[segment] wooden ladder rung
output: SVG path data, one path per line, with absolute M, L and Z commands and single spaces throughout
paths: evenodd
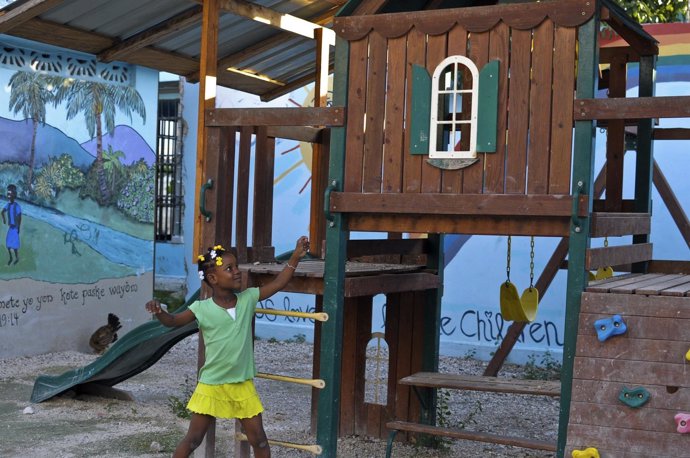
M 651 230 L 651 215 L 648 213 L 617 213 L 595 212 L 592 215 L 590 233 L 591 237 L 622 236 L 628 235 L 649 234 Z
M 448 428 L 402 421 L 394 421 L 386 423 L 386 427 L 391 430 L 396 430 L 427 434 L 474 441 L 485 442 L 519 447 L 532 449 L 556 452 L 556 444 L 550 442 L 539 440 L 500 435 L 496 434 L 471 431 L 457 428 Z
M 612 246 L 588 249 L 586 253 L 585 266 L 586 270 L 595 270 L 600 267 L 615 266 L 652 260 L 652 243 L 642 243 L 638 244 L 617 246 Z
M 482 376 L 438 373 L 434 372 L 419 372 L 400 379 L 399 384 L 421 387 L 479 391 L 518 394 L 551 396 L 555 397 L 560 396 L 560 382 L 556 381 L 512 379 L 504 379 L 488 376 Z

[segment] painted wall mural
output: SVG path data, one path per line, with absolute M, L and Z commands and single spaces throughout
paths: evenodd
M 153 267 L 154 163 L 155 125 L 158 73 L 116 64 L 102 64 L 87 56 L 73 55 L 56 50 L 33 49 L 21 43 L 9 42 L 0 47 L 0 81 L 4 90 L 0 95 L 0 206 L 3 218 L 2 239 L 5 248 L 0 255 L 0 357 L 64 350 L 91 351 L 88 344 L 91 333 L 106 323 L 110 312 L 118 316 L 125 332 L 147 319 L 142 305 L 153 293 Z

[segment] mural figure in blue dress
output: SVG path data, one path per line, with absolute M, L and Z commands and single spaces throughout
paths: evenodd
M 15 202 L 17 191 L 16 185 L 11 184 L 7 186 L 7 197 L 9 201 L 4 207 L 1 212 L 3 223 L 9 226 L 6 237 L 6 245 L 9 256 L 9 260 L 7 265 L 17 264 L 19 261 L 20 235 L 21 217 L 22 213 L 20 205 Z M 14 260 L 11 252 L 14 251 Z

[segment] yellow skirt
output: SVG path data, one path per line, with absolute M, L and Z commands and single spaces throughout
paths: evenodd
M 264 410 L 252 380 L 248 380 L 243 382 L 218 385 L 210 385 L 199 382 L 187 405 L 187 409 L 195 413 L 209 415 L 218 418 L 236 418 L 241 419 L 254 417 Z

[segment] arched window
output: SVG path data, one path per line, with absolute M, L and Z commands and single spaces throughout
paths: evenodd
M 429 153 L 429 158 L 475 158 L 477 149 L 477 122 L 479 79 L 479 73 L 475 64 L 468 57 L 456 55 L 448 57 L 439 64 L 434 71 L 431 83 L 431 107 Z
M 389 360 L 389 350 L 387 342 L 385 340 L 385 334 L 380 332 L 375 332 L 371 334 L 371 339 L 367 345 L 366 353 L 365 394 L 365 402 L 372 404 L 387 405 L 388 366 Z

